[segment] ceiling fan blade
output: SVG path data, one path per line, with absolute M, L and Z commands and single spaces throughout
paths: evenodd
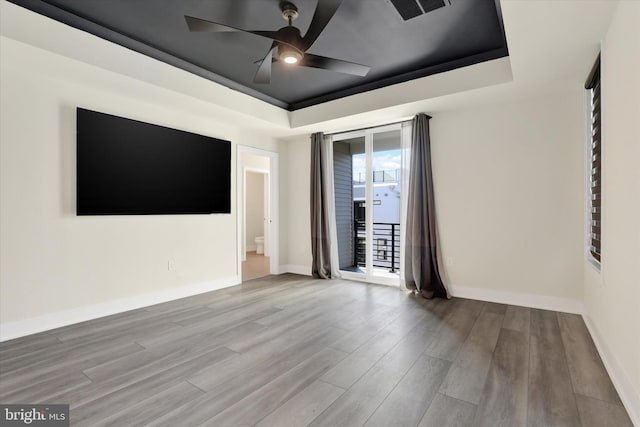
M 371 67 L 342 60 L 331 58 L 305 53 L 305 54 L 299 65 L 308 67 L 317 68 L 359 76 L 366 76 Z
M 314 43 L 331 19 L 341 4 L 343 0 L 318 0 L 317 6 L 311 22 L 302 42 L 302 50 L 305 51 Z
M 213 22 L 190 16 L 185 15 L 185 20 L 191 32 L 236 32 L 241 30 L 231 27 Z
M 285 43 L 288 44 L 285 40 L 279 40 L 279 36 L 277 31 L 259 31 L 245 30 L 230 26 L 185 15 L 185 19 L 189 29 L 192 32 L 211 32 L 215 33 L 230 32 L 242 32 L 249 33 Z
M 260 61 L 260 65 L 258 69 L 254 78 L 253 82 L 259 84 L 266 84 L 270 83 L 271 72 L 272 68 L 272 63 L 273 55 L 277 47 L 277 43 L 275 41 L 271 47 L 266 56 Z
M 260 59 L 253 62 L 253 63 L 257 65 L 261 65 L 263 63 L 264 59 Z M 278 57 L 274 55 L 272 58 L 272 63 L 276 63 L 279 62 L 279 58 Z

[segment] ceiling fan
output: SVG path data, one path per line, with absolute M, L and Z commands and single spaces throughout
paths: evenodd
M 299 16 L 297 7 L 289 1 L 280 1 L 280 7 L 283 17 L 289 24 L 276 31 L 260 31 L 246 30 L 185 15 L 186 24 L 191 32 L 245 32 L 273 40 L 271 47 L 266 55 L 262 60 L 258 61 L 259 67 L 254 78 L 254 83 L 270 84 L 272 63 L 281 60 L 287 64 L 324 69 L 359 76 L 366 76 L 371 67 L 351 62 L 312 54 L 307 52 L 322 32 L 341 4 L 343 0 L 318 0 L 315 12 L 306 34 L 302 37 L 300 30 L 291 24 Z

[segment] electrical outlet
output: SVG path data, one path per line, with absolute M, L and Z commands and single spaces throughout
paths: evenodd
M 454 265 L 454 261 L 453 257 L 446 257 L 446 266 L 452 266 Z
M 175 265 L 174 261 L 170 260 L 168 260 L 167 263 L 167 271 L 174 271 L 175 269 Z

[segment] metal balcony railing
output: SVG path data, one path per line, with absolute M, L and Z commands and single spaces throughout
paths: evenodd
M 390 272 L 394 273 L 398 271 L 400 264 L 400 223 L 373 223 L 373 266 L 376 267 L 389 269 Z M 354 249 L 354 266 L 361 267 L 366 267 L 366 236 L 365 221 L 354 220 Z
M 387 182 L 391 183 L 394 182 L 399 182 L 399 169 L 393 170 L 373 170 L 373 183 L 383 183 Z M 353 184 L 364 184 L 366 179 L 366 173 L 358 173 L 354 175 L 353 180 Z

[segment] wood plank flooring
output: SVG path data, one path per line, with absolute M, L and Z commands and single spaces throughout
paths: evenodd
M 324 281 L 290 274 L 253 279 L 239 286 L 106 317 L 0 344 L 0 403 L 69 403 L 72 426 L 309 426 L 613 426 L 632 426 L 580 316 L 462 299 L 426 300 L 393 288 L 339 280 Z
M 263 277 L 268 276 L 270 271 L 270 257 L 265 256 L 262 254 L 257 254 L 255 251 L 246 253 L 246 260 L 242 262 L 242 278 L 244 282 Z

